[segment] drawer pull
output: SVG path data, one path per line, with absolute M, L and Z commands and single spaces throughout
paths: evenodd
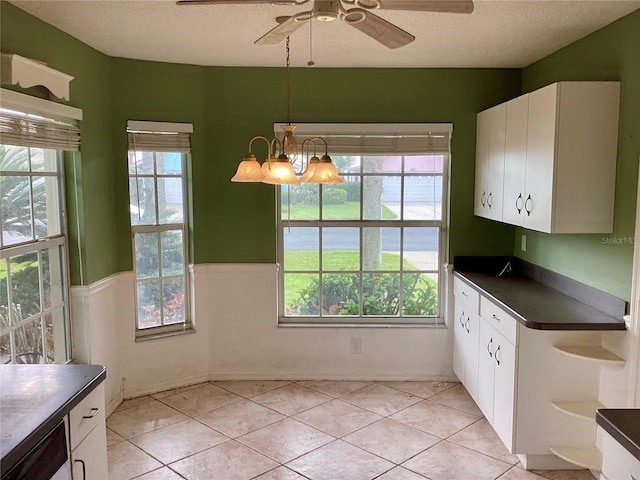
M 495 357 L 494 357 L 496 362 L 499 367 L 500 364 L 500 359 L 498 358 L 498 354 L 500 350 L 500 346 L 499 344 L 495 352 Z
M 500 317 L 499 317 L 494 314 L 492 314 L 492 318 L 496 320 L 497 321 L 501 321 Z
M 86 415 L 81 418 L 85 419 L 90 419 L 95 417 L 100 412 L 100 408 L 96 407 L 93 407 L 91 410 L 92 413 L 90 415 Z
M 80 459 L 77 459 L 73 461 L 75 462 L 73 463 L 78 462 L 81 464 L 82 470 L 82 480 L 86 480 L 86 466 L 84 461 Z
M 490 357 L 493 357 L 493 353 L 490 348 L 493 342 L 493 340 L 491 337 L 490 341 L 487 346 L 487 350 Z

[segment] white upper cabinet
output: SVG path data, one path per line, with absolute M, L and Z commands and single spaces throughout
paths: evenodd
M 475 204 L 474 213 L 479 216 L 500 221 L 502 220 L 503 200 L 503 185 L 505 150 L 506 104 L 501 104 L 478 114 L 477 125 L 477 148 L 476 165 Z
M 510 224 L 523 225 L 525 213 L 524 206 L 525 201 L 526 155 L 529 96 L 525 95 L 507 102 L 506 107 L 505 159 L 504 176 L 503 221 Z
M 484 185 L 502 184 L 503 206 L 500 218 L 474 211 L 478 215 L 535 230 L 550 233 L 607 233 L 613 231 L 613 224 L 618 128 L 619 82 L 560 82 L 548 86 L 500 105 L 505 107 L 504 154 L 502 170 L 487 173 L 493 180 L 483 179 Z M 477 145 L 488 145 L 491 151 L 492 141 L 499 142 L 490 130 L 478 128 L 478 135 L 487 135 L 486 139 L 477 139 Z M 478 151 L 477 164 L 485 153 Z

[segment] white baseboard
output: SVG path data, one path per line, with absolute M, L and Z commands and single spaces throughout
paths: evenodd
M 422 374 L 407 374 L 399 375 L 394 373 L 386 374 L 382 373 L 370 374 L 356 374 L 329 372 L 320 373 L 310 373 L 307 371 L 301 371 L 292 370 L 275 372 L 269 371 L 235 372 L 209 372 L 209 381 L 230 380 L 322 380 L 345 381 L 430 381 L 453 382 L 460 382 L 454 375 L 440 376 L 431 376 Z
M 122 402 L 123 402 L 124 398 L 122 391 L 114 398 L 109 400 L 106 406 L 106 417 L 109 417 L 115 410 Z
M 138 386 L 133 388 L 127 388 L 125 384 L 123 394 L 124 399 L 129 399 L 173 389 L 197 384 L 207 382 L 211 376 L 207 372 L 198 374 L 185 377 L 177 378 L 151 384 Z

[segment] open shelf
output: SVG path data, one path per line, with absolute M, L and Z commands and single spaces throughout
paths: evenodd
M 555 455 L 564 460 L 575 465 L 591 470 L 600 471 L 602 470 L 602 453 L 596 447 L 586 446 L 579 447 L 571 446 L 551 446 L 550 449 Z
M 600 402 L 596 401 L 551 401 L 552 405 L 558 410 L 568 415 L 583 419 L 589 420 L 595 422 L 595 417 L 597 409 L 606 408 Z
M 602 364 L 623 366 L 626 362 L 624 360 L 613 353 L 599 346 L 554 346 L 555 350 L 564 355 L 571 357 Z

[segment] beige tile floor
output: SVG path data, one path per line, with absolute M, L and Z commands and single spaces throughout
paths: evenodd
M 594 480 L 588 471 L 525 471 L 501 443 L 461 384 L 430 382 L 291 381 L 222 381 L 201 384 L 124 401 L 107 420 L 109 480 L 197 480 L 373 480 L 490 480 Z

